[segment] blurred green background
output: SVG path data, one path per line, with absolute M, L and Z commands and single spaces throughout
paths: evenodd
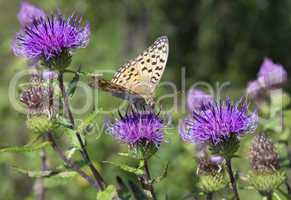
M 83 71 L 93 72 L 99 69 L 115 69 L 149 45 L 158 37 L 162 35 L 168 35 L 170 43 L 170 52 L 166 70 L 162 80 L 172 80 L 181 90 L 181 68 L 186 67 L 186 86 L 190 86 L 196 81 L 207 81 L 211 84 L 218 82 L 230 81 L 233 95 L 244 95 L 244 90 L 248 81 L 256 78 L 256 74 L 264 57 L 270 57 L 284 66 L 291 73 L 291 0 L 220 0 L 182 0 L 178 1 L 162 0 L 157 1 L 153 0 L 144 1 L 126 0 L 48 0 L 34 1 L 28 1 L 35 4 L 48 12 L 53 12 L 59 7 L 67 16 L 74 11 L 90 22 L 92 33 L 90 44 L 86 49 L 78 50 L 73 57 L 72 69 L 81 64 Z M 20 28 L 16 16 L 19 9 L 20 1 L 12 0 L 0 0 L 0 95 L 0 135 L 0 146 L 17 145 L 24 145 L 30 140 L 30 136 L 25 127 L 26 116 L 18 112 L 12 107 L 8 97 L 8 89 L 10 81 L 16 72 L 26 68 L 26 62 L 11 53 L 10 44 L 15 34 Z M 169 160 L 170 162 L 168 178 L 156 186 L 160 199 L 164 199 L 166 195 L 172 200 L 187 198 L 191 192 L 195 192 L 193 185 L 195 181 L 194 173 L 196 169 L 193 146 L 184 144 L 180 139 L 177 132 L 178 117 L 185 115 L 183 111 L 173 112 L 174 118 L 174 126 L 167 131 L 167 143 L 163 144 L 158 154 L 151 160 L 153 174 L 158 175 Z M 34 199 L 33 190 L 34 180 L 14 171 L 11 167 L 16 165 L 26 169 L 38 170 L 40 165 L 39 153 L 27 154 L 8 154 L 0 154 L 0 199 Z M 122 160 L 115 154 L 119 151 L 125 151 L 125 145 L 120 145 L 109 136 L 100 131 L 88 135 L 88 147 L 91 155 L 108 183 L 114 183 L 117 173 L 125 178 L 134 180 L 133 176 L 107 164 L 100 162 L 106 160 L 115 161 Z M 95 199 L 95 191 L 91 188 L 80 178 L 74 178 L 70 181 L 50 185 L 47 196 L 49 200 L 60 199 Z M 250 135 L 242 145 L 241 152 L 243 159 L 237 160 L 236 164 L 244 173 L 249 168 L 246 159 Z M 108 94 L 102 93 L 99 97 L 101 103 L 104 108 L 117 106 L 119 101 Z M 241 190 L 242 199 L 260 199 L 256 191 Z M 82 105 L 82 95 L 76 95 L 73 100 L 75 105 Z M 49 159 L 50 165 L 55 166 L 62 162 L 56 159 Z M 102 127 L 104 116 L 100 114 L 98 124 Z M 55 158 L 55 154 L 49 149 L 50 157 Z

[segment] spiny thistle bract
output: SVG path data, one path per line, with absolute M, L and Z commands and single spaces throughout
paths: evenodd
M 137 152 L 134 152 L 141 155 L 138 155 L 147 158 L 153 155 L 158 149 L 158 148 L 164 139 L 164 135 L 163 128 L 165 127 L 165 123 L 163 119 L 158 114 L 151 110 L 147 110 L 139 111 L 131 110 L 133 111 L 128 111 L 123 117 L 120 113 L 120 118 L 115 120 L 112 122 L 107 121 L 107 129 L 109 133 L 123 143 L 128 144 L 131 149 Z
M 206 193 L 210 193 L 218 191 L 226 187 L 228 183 L 228 178 L 225 173 L 222 167 L 222 163 L 223 159 L 223 158 L 218 156 L 212 159 L 213 158 L 204 157 L 206 158 L 200 158 L 198 161 L 198 171 L 199 179 L 198 186 L 202 191 Z
M 55 99 L 55 95 L 54 91 L 53 86 L 46 82 L 43 74 L 39 73 L 40 74 L 33 74 L 30 83 L 29 87 L 25 89 L 22 93 L 19 100 L 27 106 L 28 118 L 26 123 L 29 130 L 34 133 L 41 134 L 45 133 L 56 128 L 54 121 L 55 116 L 57 112 L 57 105 Z M 45 77 L 50 79 L 52 74 L 50 72 L 49 77 Z
M 71 61 L 71 56 L 73 51 L 78 48 L 85 48 L 88 44 L 90 36 L 90 28 L 88 23 L 83 27 L 81 26 L 82 18 L 72 15 L 66 19 L 61 14 L 57 14 L 49 17 L 35 19 L 32 24 L 27 25 L 17 33 L 12 45 L 12 49 L 15 55 L 24 57 L 29 60 L 36 62 L 40 60 L 42 61 L 44 65 L 50 68 L 56 68 L 60 70 L 67 68 Z
M 251 165 L 252 170 L 249 174 L 249 183 L 257 190 L 264 195 L 269 194 L 275 189 L 282 184 L 286 177 L 284 172 L 280 171 L 279 166 L 278 154 L 276 152 L 273 144 L 270 138 L 262 134 L 255 137 L 252 143 L 251 150 L 250 148 L 249 158 Z
M 58 126 L 54 119 L 47 118 L 49 117 L 45 115 L 33 115 L 35 116 L 28 117 L 26 121 L 26 125 L 28 129 L 31 133 L 40 135 L 43 134 L 47 133 L 56 129 Z

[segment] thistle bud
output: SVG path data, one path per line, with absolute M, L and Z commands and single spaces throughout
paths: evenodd
M 198 163 L 198 171 L 199 179 L 198 186 L 202 191 L 206 193 L 210 193 L 218 191 L 222 189 L 227 186 L 228 182 L 228 179 L 224 172 L 223 168 L 222 167 L 222 162 L 223 160 L 220 156 L 220 160 L 216 155 L 214 159 L 206 157 L 202 158 L 199 158 Z
M 54 98 L 54 90 L 52 85 L 46 82 L 46 81 L 42 76 L 41 74 L 33 74 L 31 78 L 29 86 L 24 90 L 20 96 L 20 101 L 26 105 L 28 109 L 28 115 L 30 116 L 35 115 L 44 114 L 50 117 L 50 118 L 55 114 L 57 110 L 56 108 L 59 107 L 55 104 L 57 103 Z
M 252 169 L 257 172 L 272 172 L 278 170 L 279 168 L 278 154 L 276 152 L 274 146 L 272 142 L 269 138 L 262 134 L 256 136 L 253 141 L 252 144 L 249 155 L 249 159 L 251 164 Z
M 228 183 L 228 180 L 224 174 L 217 174 L 215 175 L 203 175 L 199 176 L 199 181 L 198 186 L 202 191 L 206 193 L 210 193 L 218 191 L 226 187 Z
M 54 96 L 54 91 L 52 85 L 48 84 L 44 78 L 41 74 L 32 74 L 29 87 L 25 89 L 22 93 L 20 97 L 20 101 L 26 105 L 28 109 L 28 117 L 26 123 L 27 127 L 32 133 L 39 134 L 43 134 L 53 130 L 56 128 L 55 115 L 57 111 L 57 107 L 56 102 Z
M 255 136 L 252 144 L 249 155 L 249 159 L 251 164 L 252 172 L 249 173 L 249 178 L 248 180 L 251 185 L 264 196 L 268 196 L 268 195 L 272 194 L 273 190 L 280 186 L 282 184 L 286 177 L 285 173 L 279 170 L 279 166 L 278 155 L 275 150 L 275 148 L 270 138 L 262 134 Z
M 51 131 L 52 131 L 57 128 L 57 123 L 55 123 L 55 121 L 49 118 L 45 115 L 41 115 L 37 116 L 38 115 L 30 117 L 26 120 L 26 125 L 29 131 L 35 134 L 39 135 L 47 133 Z

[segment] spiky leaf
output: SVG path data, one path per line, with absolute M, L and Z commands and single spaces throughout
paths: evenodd
M 29 146 L 25 146 L 17 147 L 16 146 L 12 147 L 8 147 L 0 149 L 0 153 L 9 152 L 15 153 L 30 152 L 38 151 L 45 147 L 50 146 L 50 142 L 47 141 L 42 143 Z
M 115 163 L 107 161 L 104 161 L 104 163 L 108 163 L 118 167 L 123 170 L 130 173 L 137 174 L 135 175 L 140 176 L 144 174 L 144 171 L 143 170 L 139 168 L 135 168 L 125 164 Z
M 111 200 L 116 196 L 117 196 L 116 188 L 112 185 L 108 185 L 110 186 L 107 186 L 105 190 L 103 191 L 98 192 L 97 195 L 96 199 L 99 200 Z

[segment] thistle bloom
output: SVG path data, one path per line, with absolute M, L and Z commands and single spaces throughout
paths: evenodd
M 118 119 L 113 122 L 107 124 L 107 128 L 110 134 L 111 134 L 116 138 L 122 142 L 127 144 L 132 147 L 134 147 L 140 144 L 150 145 L 154 145 L 157 147 L 160 145 L 164 138 L 163 128 L 165 127 L 164 121 L 160 116 L 152 111 L 133 111 L 128 113 L 124 116 L 120 115 L 120 119 Z
M 258 75 L 258 82 L 265 88 L 269 89 L 282 85 L 287 79 L 287 73 L 283 66 L 279 64 L 274 63 L 270 58 L 265 58 L 260 68 Z
M 213 97 L 212 96 L 207 94 L 201 90 L 195 89 L 190 89 L 187 96 L 187 105 L 189 110 L 192 111 L 193 111 L 200 108 L 201 106 L 206 104 L 212 101 L 213 99 Z
M 287 73 L 283 66 L 279 64 L 274 63 L 270 58 L 265 58 L 262 64 L 258 73 L 257 79 L 253 81 L 250 81 L 247 87 L 247 94 L 249 94 L 252 98 L 256 98 L 261 96 L 264 92 L 266 90 L 270 90 L 279 87 L 284 83 L 287 81 Z
M 88 22 L 85 27 L 82 27 L 81 24 L 82 19 L 77 17 L 73 15 L 66 19 L 60 15 L 55 15 L 46 18 L 42 18 L 33 21 L 33 23 L 27 26 L 22 30 L 16 34 L 16 37 L 11 48 L 16 56 L 21 56 L 33 61 L 36 62 L 40 60 L 49 67 L 67 67 L 70 61 L 71 55 L 73 51 L 78 48 L 85 48 L 89 42 L 90 34 L 90 30 Z
M 42 79 L 47 80 L 52 80 L 57 78 L 58 74 L 56 72 L 52 71 L 44 71 L 41 73 Z
M 256 129 L 258 121 L 258 116 L 255 112 L 248 114 L 248 107 L 246 103 L 239 101 L 234 104 L 233 105 L 229 97 L 225 103 L 217 103 L 213 102 L 201 107 L 201 110 L 197 112 L 193 110 L 192 119 L 185 122 L 186 125 L 184 130 L 180 132 L 181 137 L 184 141 L 192 143 L 209 143 L 215 145 L 222 142 L 226 140 L 232 136 L 238 137 L 243 135 L 247 133 L 252 133 Z
M 46 15 L 44 11 L 37 7 L 25 1 L 23 1 L 20 6 L 20 10 L 17 16 L 20 24 L 22 27 L 23 28 L 28 25 L 32 24 L 34 20 L 36 20 L 40 18 L 45 18 Z
M 253 80 L 255 81 L 251 81 L 248 83 L 247 90 L 247 94 L 251 96 L 253 98 L 259 95 L 262 88 L 260 84 L 257 80 Z

